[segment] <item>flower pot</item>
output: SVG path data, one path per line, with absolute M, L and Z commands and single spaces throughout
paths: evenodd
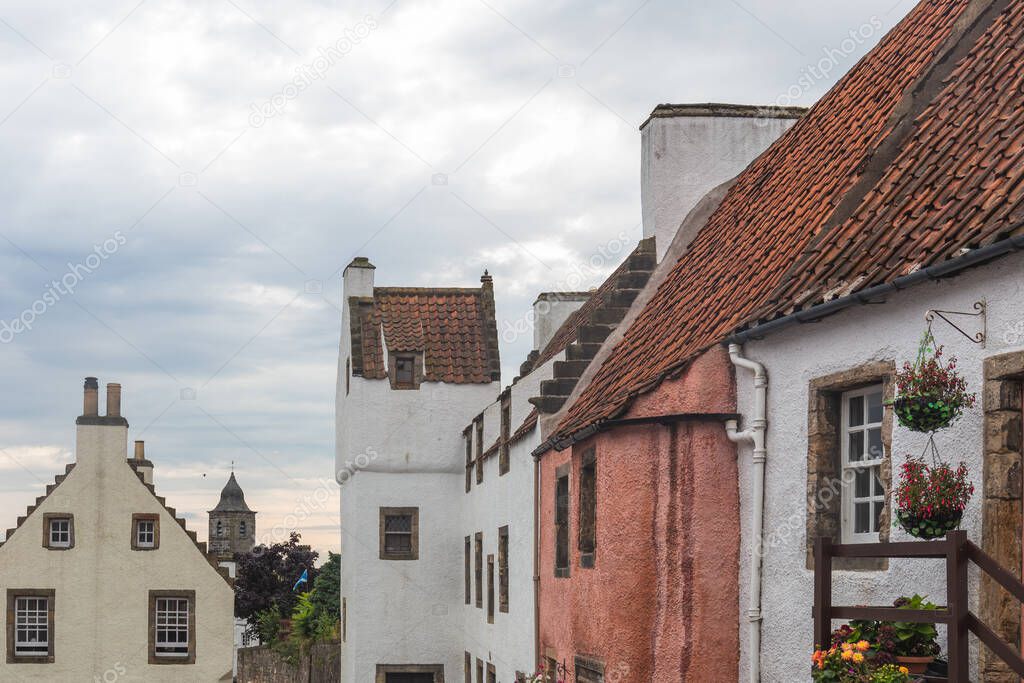
M 907 668 L 911 674 L 922 674 L 926 672 L 929 664 L 933 663 L 935 656 L 896 656 L 896 660 L 898 664 Z
M 928 518 L 921 518 L 907 511 L 897 510 L 896 515 L 901 527 L 914 537 L 925 539 L 936 539 L 944 537 L 948 532 L 957 529 L 963 516 L 963 512 L 955 512 L 942 515 L 934 515 Z
M 894 412 L 900 424 L 905 427 L 914 431 L 927 433 L 948 427 L 960 414 L 962 407 L 950 402 L 948 397 L 942 394 L 931 394 L 914 396 L 899 396 L 893 402 Z

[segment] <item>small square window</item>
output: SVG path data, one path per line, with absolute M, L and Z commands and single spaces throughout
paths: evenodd
M 418 388 L 419 380 L 417 368 L 418 362 L 418 356 L 411 354 L 394 354 L 391 359 L 391 367 L 392 387 L 396 389 L 414 389 Z
M 132 550 L 153 550 L 159 548 L 159 515 L 146 513 L 136 513 L 132 515 Z
M 74 547 L 75 542 L 74 523 L 74 517 L 69 513 L 45 513 L 43 517 L 43 547 L 54 550 L 66 550 Z
M 418 508 L 382 508 L 380 510 L 380 560 L 418 560 Z

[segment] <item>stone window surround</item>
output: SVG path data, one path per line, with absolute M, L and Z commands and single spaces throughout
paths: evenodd
M 6 616 L 7 620 L 6 637 L 6 663 L 11 664 L 45 664 L 54 662 L 55 630 L 55 589 L 50 589 L 35 588 L 25 589 L 7 588 L 7 607 Z M 15 600 L 20 597 L 45 597 L 49 600 L 47 604 L 49 633 L 48 656 L 15 656 Z
M 571 460 L 556 468 L 555 476 L 554 503 L 553 518 L 555 531 L 554 566 L 554 574 L 556 578 L 567 578 L 571 576 L 571 544 L 569 540 L 571 536 L 571 465 Z M 566 557 L 567 561 L 564 567 L 558 565 L 559 543 L 559 512 L 558 489 L 561 479 L 566 479 L 567 489 L 566 514 L 564 519 L 566 542 Z
M 510 580 L 509 573 L 508 555 L 509 549 L 509 526 L 506 525 L 499 528 L 498 533 L 498 552 L 497 556 L 498 562 L 499 607 L 499 611 L 503 613 L 509 613 L 509 584 Z
M 418 560 L 419 538 L 419 507 L 379 507 L 379 560 L 406 561 Z M 411 551 L 387 551 L 385 545 L 385 525 L 387 516 L 403 516 L 406 515 L 411 516 Z
M 579 567 L 584 568 L 593 568 L 595 564 L 597 540 L 596 527 L 597 522 L 596 495 L 597 482 L 596 477 L 596 451 L 595 447 L 590 447 L 579 457 L 579 488 L 578 531 Z M 584 500 L 588 493 L 584 485 L 584 473 L 589 466 L 593 468 L 594 475 L 593 490 L 589 492 L 591 500 Z M 593 520 L 584 520 L 584 514 L 590 505 L 593 515 Z
M 466 536 L 464 540 L 464 582 L 465 604 L 470 605 L 472 601 L 472 536 Z
M 150 590 L 148 602 L 148 663 L 158 665 L 195 665 L 196 651 L 196 590 Z M 164 657 L 156 655 L 156 606 L 158 598 L 184 598 L 188 600 L 189 610 L 189 641 L 188 645 L 189 651 L 187 657 Z
M 495 607 L 495 556 L 492 554 L 487 554 L 487 621 L 490 625 L 494 623 Z
M 487 683 L 493 683 L 496 679 L 496 669 L 493 663 L 487 663 Z
M 465 444 L 465 492 L 469 493 L 472 488 L 473 472 L 474 468 L 473 445 L 473 426 L 467 426 L 463 433 Z
M 464 654 L 464 677 L 465 683 L 472 683 L 473 679 L 472 673 L 473 659 L 470 653 L 467 650 Z
M 392 390 L 418 390 L 422 381 L 423 373 L 423 357 L 421 353 L 401 352 L 388 353 L 388 376 Z M 399 358 L 413 361 L 412 383 L 399 382 L 397 375 L 397 361 Z
M 74 517 L 73 513 L 53 512 L 43 514 L 43 547 L 49 550 L 58 551 L 64 551 L 75 547 L 75 530 Z M 69 520 L 69 546 L 54 546 L 50 545 L 50 521 L 58 519 L 65 519 Z
M 806 568 L 813 570 L 813 544 L 817 536 L 830 536 L 836 544 L 840 542 L 841 520 L 841 494 L 824 496 L 824 492 L 833 490 L 829 483 L 841 481 L 840 437 L 841 396 L 843 392 L 875 384 L 881 384 L 883 388 L 883 403 L 893 400 L 894 392 L 895 361 L 889 360 L 871 362 L 810 380 L 808 398 L 806 520 Z M 886 406 L 883 413 L 882 442 L 885 455 L 881 468 L 882 483 L 885 488 L 886 500 L 880 523 L 879 541 L 888 542 L 891 516 L 890 505 L 892 486 L 891 450 L 893 426 L 893 416 L 891 407 Z M 864 571 L 880 571 L 888 568 L 888 560 L 884 558 L 834 558 L 834 568 L 841 570 Z
M 131 527 L 131 549 L 134 551 L 149 551 L 158 549 L 160 542 L 160 519 L 159 514 L 151 513 L 133 513 Z M 152 546 L 139 546 L 137 529 L 139 521 L 150 521 L 154 522 L 154 541 Z
M 475 607 L 482 609 L 483 605 L 483 533 L 478 531 L 475 535 L 474 547 L 475 557 L 474 567 L 475 587 Z
M 476 470 L 476 483 L 479 484 L 483 482 L 484 472 L 483 466 L 484 462 L 484 455 L 483 436 L 484 432 L 483 413 L 474 420 L 474 447 Z
M 511 387 L 500 396 L 500 417 L 499 476 L 509 473 L 510 468 L 510 447 L 509 443 L 511 432 Z
M 444 683 L 444 664 L 429 665 L 415 664 L 377 664 L 376 668 L 375 683 L 386 683 L 388 673 L 429 673 L 433 674 L 434 683 Z
M 984 427 L 983 435 L 982 514 L 982 549 L 1019 578 L 1022 565 L 1021 529 L 1022 519 L 1022 476 L 1024 417 L 1022 398 L 1024 391 L 1024 350 L 985 358 L 982 399 Z M 1021 612 L 1018 601 L 1010 596 L 986 574 L 982 573 L 979 591 L 979 618 L 1005 640 L 1012 643 L 1019 639 Z M 1002 662 L 985 648 L 980 648 L 979 675 L 982 680 L 1000 683 L 1019 680 Z

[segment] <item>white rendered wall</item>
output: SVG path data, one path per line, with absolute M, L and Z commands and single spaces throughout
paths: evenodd
M 6 641 L 0 641 L 0 681 L 74 681 L 111 680 L 141 682 L 216 681 L 232 669 L 233 633 L 233 592 L 174 519 L 150 493 L 127 463 L 127 428 L 111 426 L 79 426 L 74 470 L 11 536 L 0 549 L 0 588 L 55 588 L 54 664 L 6 664 Z M 149 590 L 196 590 L 196 663 L 192 665 L 148 665 L 148 630 Z M 65 511 L 74 515 L 75 547 L 60 552 L 42 547 L 44 513 Z M 160 547 L 153 551 L 132 551 L 130 543 L 133 512 L 160 514 Z
M 795 123 L 797 119 L 781 118 L 758 118 L 746 116 L 654 116 L 641 128 L 641 189 L 643 237 L 655 236 L 658 262 L 662 260 L 684 218 L 711 189 L 734 177 Z
M 461 488 L 461 524 L 458 559 L 464 651 L 470 653 L 474 668 L 476 659 L 493 664 L 499 681 L 514 681 L 516 671 L 531 673 L 536 669 L 534 581 L 534 463 L 531 452 L 541 443 L 539 425 L 532 433 L 512 445 L 509 456 L 509 472 L 499 476 L 499 458 L 497 453 L 485 461 L 483 483 L 477 484 L 474 470 L 470 493 Z M 552 377 L 553 363 L 565 355 L 561 353 L 512 385 L 510 434 L 514 434 L 534 407 L 527 400 L 540 394 L 539 383 Z M 509 612 L 500 612 L 498 569 L 498 529 L 509 526 Z M 500 431 L 500 401 L 494 401 L 484 412 L 484 450 L 494 443 Z M 475 602 L 475 535 L 478 531 L 483 533 L 483 602 L 479 609 Z M 493 624 L 487 623 L 487 555 L 495 555 L 495 603 Z M 464 598 L 464 541 L 470 536 L 472 589 L 470 603 L 466 606 Z
M 1024 254 L 1013 254 L 949 280 L 919 285 L 890 297 L 887 304 L 855 307 L 816 324 L 797 325 L 745 345 L 746 356 L 765 364 L 769 376 L 768 405 L 768 447 L 765 517 L 766 548 L 763 565 L 762 681 L 805 681 L 813 644 L 811 615 L 814 573 L 805 568 L 808 386 L 812 379 L 875 361 L 914 361 L 927 309 L 971 311 L 974 301 L 988 299 L 988 339 L 985 349 L 967 340 L 940 319 L 934 323 L 935 338 L 957 357 L 970 389 L 978 393 L 978 406 L 963 416 L 954 428 L 939 433 L 935 438 L 943 457 L 953 461 L 966 460 L 977 491 L 966 513 L 963 526 L 974 542 L 981 542 L 981 526 L 983 429 L 981 402 L 983 359 L 1022 348 L 1024 319 Z M 834 605 L 885 605 L 901 595 L 924 594 L 940 605 L 946 601 L 943 562 L 935 560 L 891 560 L 885 572 L 835 572 L 833 580 Z M 740 615 L 745 614 L 749 595 L 751 456 L 749 448 L 740 448 L 740 474 L 742 537 Z M 893 487 L 898 483 L 899 467 L 908 454 L 921 454 L 927 437 L 893 424 L 892 443 Z M 752 384 L 749 372 L 739 371 L 737 380 L 739 409 L 745 417 L 751 410 Z M 741 618 L 741 681 L 749 667 L 745 621 Z M 890 540 L 911 540 L 902 530 L 893 528 Z M 977 580 L 970 585 L 972 609 L 977 605 Z M 978 322 L 968 318 L 962 324 L 973 333 Z
M 578 295 L 574 297 L 568 294 L 555 292 L 541 294 L 533 305 L 534 349 L 539 351 L 544 349 L 563 323 L 590 298 Z

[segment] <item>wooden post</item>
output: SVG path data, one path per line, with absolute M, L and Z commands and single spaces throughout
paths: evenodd
M 970 660 L 967 617 L 969 609 L 968 596 L 968 573 L 966 547 L 967 535 L 965 531 L 959 530 L 950 532 L 946 535 L 947 553 L 946 579 L 947 583 L 947 608 L 950 614 L 948 630 L 949 682 L 954 683 L 969 683 Z
M 827 649 L 831 645 L 832 571 L 832 540 L 828 537 L 818 537 L 815 542 L 814 553 L 814 603 L 813 610 L 815 647 Z

